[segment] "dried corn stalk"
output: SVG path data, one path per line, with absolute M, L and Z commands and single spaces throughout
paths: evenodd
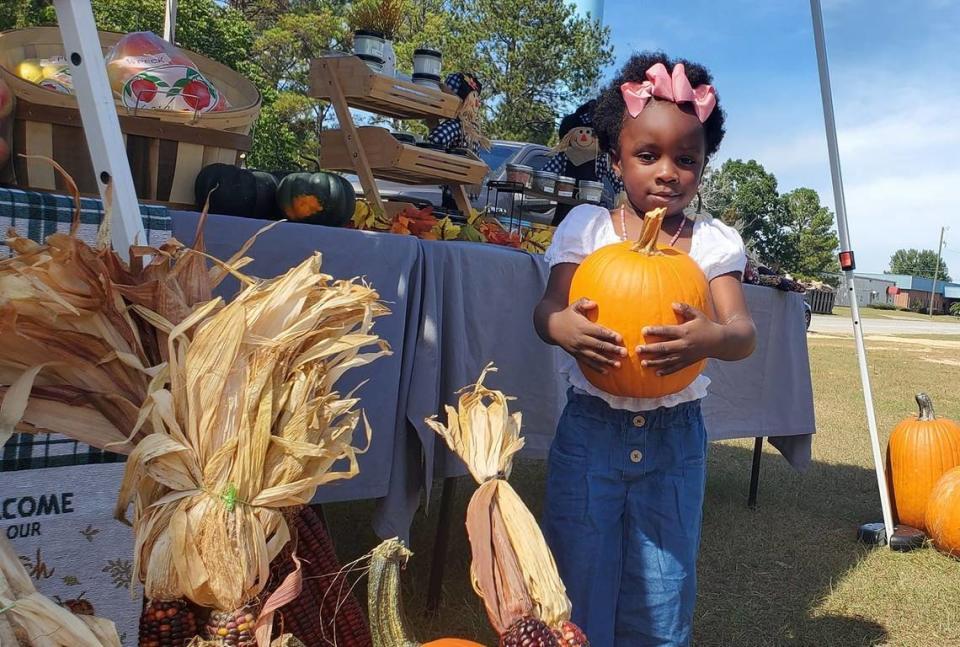
M 0 536 L 0 645 L 32 647 L 120 647 L 121 643 L 114 624 L 102 618 L 75 615 L 37 592 L 32 582 L 9 541 Z
M 203 606 L 232 611 L 255 599 L 267 583 L 269 563 L 291 536 L 282 511 L 309 502 L 319 485 L 357 474 L 357 451 L 350 442 L 361 417 L 356 398 L 332 390 L 343 373 L 389 353 L 389 347 L 372 332 L 373 319 L 387 312 L 371 287 L 352 281 L 336 281 L 320 272 L 320 255 L 315 255 L 280 277 L 262 282 L 239 271 L 251 260 L 244 255 L 256 236 L 227 262 L 209 259 L 203 251 L 203 211 L 193 250 L 173 240 L 158 248 L 132 247 L 129 267 L 108 247 L 94 249 L 70 235 L 55 234 L 43 245 L 12 235 L 8 243 L 17 256 L 0 262 L 0 386 L 0 442 L 14 430 L 59 432 L 97 447 L 130 453 L 115 514 L 123 519 L 132 503 L 136 568 L 150 598 L 164 600 L 186 597 Z M 227 274 L 238 278 L 243 289 L 229 305 L 210 295 Z M 345 460 L 344 469 L 331 470 L 338 460 Z
M 517 620 L 529 616 L 537 617 L 556 630 L 570 617 L 571 605 L 551 554 L 536 520 L 508 482 L 513 457 L 524 445 L 520 435 L 521 413 L 509 413 L 507 397 L 502 393 L 482 386 L 487 373 L 497 370 L 491 364 L 485 368 L 476 384 L 462 390 L 457 409 L 446 405 L 447 424 L 443 425 L 434 418 L 426 420 L 427 424 L 444 438 L 451 450 L 459 456 L 480 486 L 471 498 L 467 511 L 467 529 L 472 551 L 471 575 L 474 588 L 483 600 L 492 626 L 500 635 Z
M 217 299 L 205 304 L 176 326 L 145 310 L 137 309 L 168 337 L 168 361 L 165 383 L 156 383 L 144 408 L 155 432 L 142 439 L 129 458 L 116 513 L 123 519 L 128 502 L 133 504 L 136 534 L 135 565 L 150 599 L 172 599 L 184 596 L 203 606 L 226 610 L 236 609 L 259 595 L 267 581 L 269 564 L 290 537 L 282 509 L 307 503 L 321 484 L 357 474 L 356 449 L 349 444 L 360 418 L 356 397 L 341 398 L 332 387 L 345 370 L 366 364 L 390 351 L 371 331 L 374 317 L 385 312 L 372 289 L 354 282 L 338 281 L 320 273 L 320 256 L 315 255 L 275 280 L 251 283 L 230 303 L 220 309 Z M 331 471 L 334 462 L 347 459 L 346 470 Z M 192 340 L 184 331 L 197 325 Z M 364 354 L 361 349 L 372 346 L 374 351 Z
M 7 244 L 15 255 L 0 262 L 0 397 L 4 397 L 0 418 L 0 445 L 15 431 L 63 433 L 88 444 L 120 453 L 130 453 L 136 440 L 151 432 L 150 421 L 140 421 L 139 414 L 152 382 L 160 378 L 166 356 L 166 335 L 130 308 L 139 305 L 176 324 L 211 297 L 212 291 L 229 272 L 236 272 L 250 260 L 242 256 L 248 245 L 226 263 L 208 270 L 203 252 L 202 217 L 195 246 L 189 250 L 173 238 L 157 249 L 132 247 L 129 267 L 109 246 L 92 248 L 74 236 L 80 217 L 79 194 L 71 178 L 55 163 L 49 160 L 63 176 L 75 199 L 71 234 L 53 233 L 42 245 L 9 231 Z M 107 209 L 98 239 L 109 240 L 109 213 Z M 152 255 L 151 262 L 144 267 L 144 256 Z

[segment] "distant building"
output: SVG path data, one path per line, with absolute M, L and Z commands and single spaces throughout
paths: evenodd
M 908 309 L 918 309 L 918 303 L 924 310 L 929 306 L 931 291 L 934 290 L 933 301 L 933 309 L 935 313 L 947 313 L 951 304 L 960 301 L 960 283 L 947 283 L 937 280 L 935 288 L 932 279 L 908 275 L 894 274 L 856 274 L 857 283 L 858 303 L 869 305 L 860 301 L 860 280 L 862 276 L 865 281 L 881 281 L 895 284 L 887 287 L 888 295 L 892 297 L 891 303 L 897 307 Z M 841 303 L 838 294 L 837 304 Z
M 894 290 L 898 284 L 891 278 L 874 278 L 881 275 L 871 275 L 855 274 L 855 289 L 857 304 L 862 307 L 880 303 L 894 306 Z M 850 307 L 850 292 L 845 277 L 841 274 L 840 283 L 836 294 L 835 305 Z

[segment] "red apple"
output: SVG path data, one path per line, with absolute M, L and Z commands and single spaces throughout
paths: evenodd
M 157 91 L 157 86 L 154 82 L 147 79 L 140 78 L 134 80 L 130 86 L 131 91 L 138 105 L 143 104 L 149 104 L 155 99 Z
M 12 113 L 14 101 L 14 97 L 13 93 L 7 84 L 0 78 L 0 120 L 1 120 L 7 117 Z
M 211 94 L 207 84 L 198 79 L 193 79 L 185 85 L 181 92 L 181 96 L 186 104 L 195 111 L 200 111 L 208 107 L 211 103 Z

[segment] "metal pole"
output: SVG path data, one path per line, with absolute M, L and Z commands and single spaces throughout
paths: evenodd
M 818 64 L 826 133 L 841 250 L 840 258 L 850 296 L 850 308 L 868 424 L 885 528 L 888 543 L 893 536 L 894 527 L 889 493 L 883 467 L 883 457 L 880 447 L 862 329 L 854 284 L 855 261 L 850 241 L 838 147 L 821 7 L 820 0 L 810 0 L 814 35 Z
M 129 247 L 136 241 L 146 244 L 140 210 L 112 93 L 108 78 L 90 0 L 55 0 L 54 3 L 67 58 L 70 62 L 73 82 L 83 128 L 101 197 L 106 205 L 108 186 L 112 186 L 112 202 L 111 241 L 114 249 L 123 259 L 128 259 Z
M 937 259 L 930 297 L 929 310 L 928 314 L 932 319 L 933 315 L 934 294 L 935 295 L 937 279 L 939 278 L 939 269 L 942 256 L 942 252 L 945 227 L 941 227 L 940 241 L 939 242 Z
M 166 0 L 165 5 L 165 15 L 163 33 L 163 38 L 171 44 L 175 44 L 175 37 L 177 14 L 177 0 Z

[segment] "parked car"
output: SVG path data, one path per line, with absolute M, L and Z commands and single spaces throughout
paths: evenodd
M 516 218 L 530 222 L 550 224 L 555 204 L 549 200 L 526 197 L 521 201 L 519 195 L 495 191 L 486 187 L 489 181 L 503 181 L 506 177 L 506 164 L 511 163 L 523 164 L 539 170 L 550 160 L 551 148 L 540 144 L 499 140 L 494 140 L 489 151 L 481 151 L 481 157 L 490 169 L 478 194 L 470 196 L 473 208 L 481 209 L 491 203 L 504 215 L 508 217 L 512 214 Z M 431 204 L 439 208 L 443 202 L 443 191 L 441 185 L 409 185 L 378 179 L 377 184 L 382 197 L 405 200 L 418 204 Z M 344 174 L 354 187 L 359 196 L 364 192 L 355 174 Z
M 812 309 L 809 303 L 805 300 L 803 301 L 804 309 L 805 326 L 808 331 L 811 324 L 812 318 Z

